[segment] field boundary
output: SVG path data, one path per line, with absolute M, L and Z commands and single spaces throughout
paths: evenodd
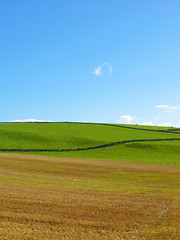
M 172 129 L 168 131 L 166 130 L 159 130 L 153 129 L 139 128 L 126 126 L 111 124 L 97 123 L 94 124 L 106 126 L 117 127 L 131 129 L 136 130 L 149 131 L 156 132 L 171 133 L 176 134 L 180 134 L 180 132 L 175 132 L 178 130 L 176 129 Z
M 66 149 L 0 149 L 0 152 L 62 152 L 79 151 L 92 150 L 97 149 L 109 147 L 118 145 L 123 144 L 129 143 L 144 142 L 162 141 L 180 141 L 180 138 L 170 138 L 168 139 L 144 139 L 128 140 L 116 142 L 108 143 L 110 144 L 105 144 L 97 146 L 91 147 L 82 148 Z

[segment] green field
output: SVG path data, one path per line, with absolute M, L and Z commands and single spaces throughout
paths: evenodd
M 78 148 L 83 148 L 100 146 L 102 145 L 120 141 L 150 139 L 165 139 L 180 138 L 180 135 L 170 132 L 169 128 L 132 125 L 119 125 L 103 124 L 81 123 L 0 123 L 0 149 L 52 149 L 70 149 L 74 150 Z M 172 164 L 180 164 L 180 141 L 177 141 L 135 142 L 106 147 L 105 148 L 93 149 L 81 151 L 55 152 L 33 152 L 33 154 L 55 156 L 90 158 L 125 161 L 132 162 L 157 163 Z M 157 132 L 162 129 L 165 132 Z

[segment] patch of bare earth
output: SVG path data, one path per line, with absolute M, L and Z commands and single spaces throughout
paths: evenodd
M 179 240 L 180 232 L 180 166 L 151 164 L 132 163 L 102 160 L 66 158 L 15 154 L 2 154 L 0 156 L 0 239 L 5 240 L 22 239 L 30 240 L 89 239 L 147 239 Z

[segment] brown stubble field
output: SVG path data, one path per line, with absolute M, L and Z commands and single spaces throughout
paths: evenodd
M 133 163 L 102 160 L 53 157 L 17 154 L 12 154 L 0 153 L 0 239 L 5 240 L 26 240 L 87 239 L 148 239 L 179 240 L 180 232 L 180 166 L 153 164 Z

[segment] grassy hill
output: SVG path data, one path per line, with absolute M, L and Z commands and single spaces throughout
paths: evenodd
M 32 149 L 36 150 L 51 149 L 68 149 L 75 150 L 78 148 L 83 148 L 94 147 L 121 141 L 134 140 L 142 140 L 165 139 L 180 138 L 180 134 L 172 133 L 169 128 L 161 127 L 155 127 L 132 125 L 99 124 L 87 123 L 0 123 L 0 149 L 19 149 L 23 150 Z M 180 141 L 161 141 L 153 142 L 149 141 L 143 142 L 132 142 L 103 148 L 80 151 L 56 152 L 32 152 L 36 154 L 56 156 L 77 157 L 94 158 L 114 160 L 157 163 L 176 164 L 180 164 Z

